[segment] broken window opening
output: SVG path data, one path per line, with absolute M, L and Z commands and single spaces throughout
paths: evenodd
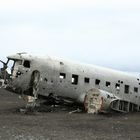
M 116 83 L 115 87 L 118 91 L 120 88 L 120 84 Z
M 7 66 L 7 70 L 8 74 L 12 74 L 13 72 L 13 71 L 15 64 L 15 60 L 13 60 L 9 59 L 8 62 Z
M 18 60 L 10 59 L 8 61 L 8 69 L 7 70 L 9 74 L 11 74 L 12 77 L 17 77 L 22 74 L 20 73 L 22 72 L 17 71 L 19 70 L 19 65 L 22 65 L 22 60 Z
M 60 65 L 64 65 L 64 63 L 62 62 L 60 62 Z
M 86 77 L 85 77 L 84 81 L 86 82 L 84 83 L 89 83 L 90 81 L 90 79 Z
M 49 80 L 46 78 L 44 78 L 44 81 L 47 82 Z
M 100 84 L 100 80 L 98 79 L 95 80 L 95 85 L 99 85 Z
M 128 94 L 129 92 L 129 85 L 125 85 L 125 93 Z
M 136 87 L 134 87 L 134 92 L 137 93 L 138 93 L 138 88 Z
M 78 75 L 73 74 L 72 77 L 72 84 L 77 85 L 78 83 Z
M 106 83 L 106 87 L 110 87 L 111 85 L 111 83 L 107 81 Z
M 23 64 L 24 67 L 29 68 L 30 68 L 30 61 L 26 60 L 25 60 Z
M 66 79 L 66 74 L 64 73 L 60 73 L 60 74 L 59 78 L 62 79 Z

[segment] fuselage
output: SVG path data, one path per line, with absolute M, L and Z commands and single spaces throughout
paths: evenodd
M 29 88 L 32 73 L 37 70 L 40 73 L 39 88 L 38 94 L 44 96 L 49 96 L 50 94 L 54 94 L 54 95 L 63 97 L 70 98 L 78 102 L 84 102 L 84 97 L 87 91 L 93 88 L 95 88 L 103 90 L 113 94 L 114 95 L 124 100 L 140 105 L 140 79 L 136 77 L 123 72 L 110 69 L 87 64 L 77 63 L 60 59 L 58 59 L 51 57 L 44 57 L 46 58 L 36 57 L 32 56 L 23 54 L 16 54 L 18 55 L 9 56 L 8 59 L 10 60 L 14 60 L 14 64 L 12 68 L 12 79 L 10 83 L 9 84 L 14 90 L 19 89 L 21 89 L 20 92 L 25 93 L 23 92 Z

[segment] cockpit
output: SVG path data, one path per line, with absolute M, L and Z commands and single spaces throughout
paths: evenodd
M 0 73 L 0 78 L 5 80 L 5 82 L 8 78 L 11 79 L 15 78 L 21 75 L 22 71 L 21 69 L 29 69 L 30 67 L 30 60 L 26 59 L 23 58 L 21 54 L 17 54 L 15 55 L 9 56 L 7 57 L 8 59 L 6 63 L 0 60 L 3 64 L 3 68 L 2 66 Z
M 9 74 L 13 76 L 11 77 L 15 77 L 17 74 L 19 65 L 22 65 L 23 60 L 20 60 L 16 59 L 18 60 L 14 59 L 8 59 L 7 64 L 7 69 L 6 69 L 8 73 Z

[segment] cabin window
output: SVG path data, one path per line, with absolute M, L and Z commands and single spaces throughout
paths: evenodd
M 60 62 L 60 65 L 64 65 L 64 63 L 62 62 Z
M 99 85 L 100 84 L 100 80 L 98 79 L 95 80 L 95 85 Z
M 138 93 L 138 88 L 136 87 L 134 87 L 134 92 Z
M 90 79 L 86 77 L 85 77 L 84 81 L 86 82 L 84 83 L 89 83 L 90 81 Z
M 125 93 L 128 94 L 129 92 L 129 85 L 125 85 Z
M 44 78 L 44 81 L 47 82 L 49 80 L 46 78 Z
M 78 75 L 73 74 L 72 77 L 72 84 L 77 85 L 78 83 Z
M 30 68 L 30 61 L 26 60 L 25 60 L 23 64 L 24 67 L 29 68 Z
M 60 73 L 59 79 L 60 78 L 61 79 L 65 79 L 66 78 L 66 74 L 64 73 Z
M 118 91 L 120 88 L 120 84 L 116 83 L 115 87 Z
M 110 87 L 111 83 L 107 81 L 106 83 L 106 87 Z

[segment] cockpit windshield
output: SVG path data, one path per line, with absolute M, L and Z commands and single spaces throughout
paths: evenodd
M 16 74 L 16 73 L 18 70 L 18 66 L 21 65 L 22 65 L 22 60 L 17 60 L 9 59 L 7 64 L 8 68 L 7 66 L 7 72 L 10 74 L 14 74 L 12 75 Z
M 15 64 L 14 60 L 9 60 L 7 64 L 7 70 L 8 74 L 12 74 L 12 70 L 14 66 L 14 62 Z

